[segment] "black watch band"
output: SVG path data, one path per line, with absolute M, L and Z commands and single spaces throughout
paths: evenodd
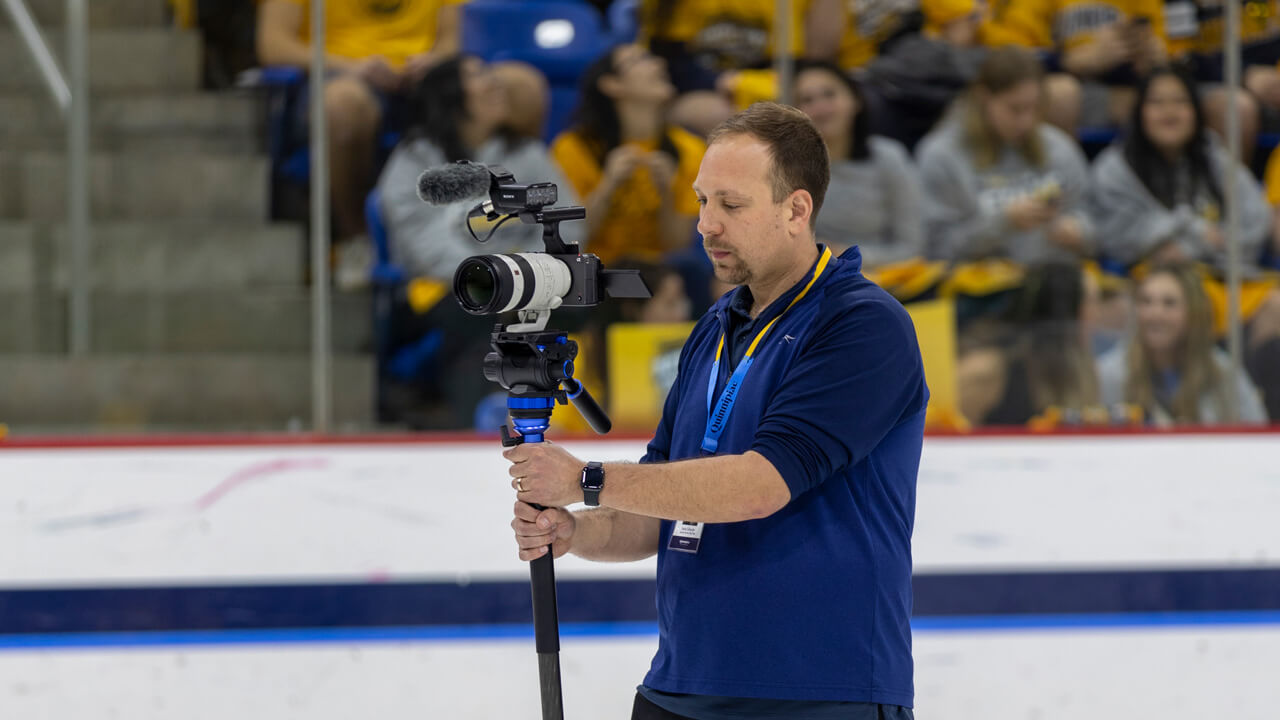
M 591 461 L 583 469 L 580 484 L 583 491 L 585 504 L 592 507 L 599 506 L 599 497 L 604 486 L 605 474 L 601 462 Z

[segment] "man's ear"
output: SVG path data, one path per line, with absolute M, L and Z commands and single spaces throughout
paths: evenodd
M 786 205 L 788 213 L 787 223 L 802 227 L 807 227 L 813 214 L 813 199 L 810 193 L 804 189 L 797 189 L 787 198 Z

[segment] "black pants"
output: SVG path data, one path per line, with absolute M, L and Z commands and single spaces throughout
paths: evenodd
M 630 720 L 693 720 L 689 718 L 672 713 L 649 701 L 637 692 L 633 706 L 633 713 Z
M 687 717 L 670 712 L 652 703 L 637 692 L 634 702 L 631 720 L 694 720 Z M 879 718 L 907 720 L 913 719 L 913 714 L 910 709 L 881 705 L 877 714 Z

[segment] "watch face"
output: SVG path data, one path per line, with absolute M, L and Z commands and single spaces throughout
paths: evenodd
M 581 484 L 584 489 L 599 489 L 603 487 L 604 481 L 604 472 L 602 468 L 598 466 L 589 466 L 584 469 Z

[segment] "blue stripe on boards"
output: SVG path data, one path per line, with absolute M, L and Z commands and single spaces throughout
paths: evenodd
M 533 626 L 526 625 L 498 625 L 250 630 L 0 635 L 0 652 L 29 650 L 197 646 L 355 644 L 446 642 L 476 643 L 490 641 L 533 640 Z M 1077 631 L 1273 625 L 1280 628 L 1280 612 L 1261 611 L 1225 613 L 1148 613 L 1002 616 L 961 616 L 946 618 L 915 618 L 911 624 L 915 633 L 1073 630 Z M 657 626 L 653 623 L 581 623 L 561 625 L 562 638 L 656 638 Z
M 271 585 L 0 590 L 0 635 L 217 631 L 222 632 L 330 628 L 416 628 L 520 626 L 532 621 L 529 585 L 521 580 L 500 582 Z M 952 617 L 989 617 L 1015 623 L 1033 616 L 1184 613 L 1280 612 L 1280 569 L 1174 570 L 960 574 L 922 574 L 915 576 L 915 615 L 925 626 Z M 560 620 L 567 625 L 656 622 L 653 580 L 561 580 L 557 587 Z

